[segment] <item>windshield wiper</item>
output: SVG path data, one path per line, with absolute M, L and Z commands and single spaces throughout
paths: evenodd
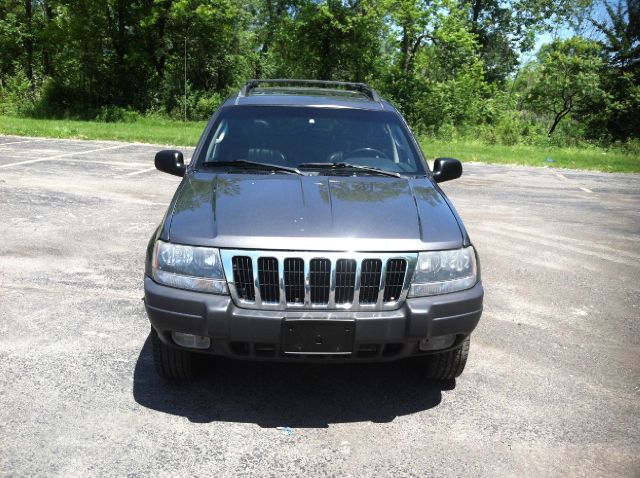
M 228 167 L 240 169 L 283 172 L 284 173 L 300 175 L 305 175 L 296 168 L 283 166 L 267 163 L 263 163 L 246 160 L 234 160 L 232 161 L 206 161 L 202 163 L 203 167 L 221 168 Z
M 378 168 L 358 165 L 342 162 L 337 163 L 303 163 L 298 165 L 298 169 L 306 169 L 341 170 L 354 170 L 380 175 L 401 178 L 400 173 L 388 171 Z

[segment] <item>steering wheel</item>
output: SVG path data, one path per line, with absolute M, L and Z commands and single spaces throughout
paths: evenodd
M 376 157 L 383 159 L 389 159 L 387 155 L 383 152 L 377 149 L 368 147 L 363 147 L 356 149 L 352 150 L 344 154 L 343 158 L 345 159 L 350 157 L 357 156 L 357 153 L 363 153 L 361 152 L 371 153 L 375 153 Z

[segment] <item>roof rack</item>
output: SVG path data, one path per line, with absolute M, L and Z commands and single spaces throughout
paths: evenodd
M 240 91 L 240 96 L 249 96 L 251 90 L 257 88 L 260 84 L 304 86 L 338 87 L 343 88 L 347 91 L 357 91 L 363 93 L 373 101 L 380 102 L 381 100 L 377 92 L 369 86 L 363 83 L 333 81 L 317 80 L 288 79 L 251 79 L 244 85 Z

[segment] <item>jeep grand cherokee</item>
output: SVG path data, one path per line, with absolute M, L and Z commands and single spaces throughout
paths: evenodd
M 211 118 L 187 166 L 180 151 L 167 150 L 157 153 L 154 163 L 159 170 L 183 177 L 164 218 L 148 244 L 144 285 L 146 310 L 149 317 L 156 370 L 167 379 L 183 379 L 193 375 L 193 352 L 253 360 L 348 362 L 383 361 L 410 358 L 422 364 L 426 378 L 453 379 L 463 371 L 469 350 L 470 336 L 481 316 L 483 295 L 477 255 L 458 214 L 437 183 L 461 176 L 461 162 L 450 158 L 437 158 L 431 172 L 416 141 L 399 112 L 365 84 L 290 80 L 252 80 L 220 107 Z

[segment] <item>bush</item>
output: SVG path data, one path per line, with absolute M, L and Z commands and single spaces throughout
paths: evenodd
M 132 123 L 138 120 L 141 116 L 137 112 L 113 105 L 101 107 L 95 119 L 101 122 L 115 122 Z
M 33 110 L 37 96 L 30 82 L 21 68 L 17 68 L 14 75 L 8 76 L 4 82 L 0 82 L 0 114 L 12 116 L 24 116 L 30 114 Z
M 618 149 L 626 153 L 640 158 L 640 138 L 633 138 L 623 142 L 616 142 L 612 145 L 614 149 Z
M 483 143 L 493 145 L 498 142 L 498 136 L 495 127 L 491 125 L 484 124 L 478 126 L 472 130 L 464 136 L 477 139 Z
M 550 145 L 559 147 L 570 146 L 590 146 L 584 139 L 584 125 L 570 119 L 566 119 L 559 123 L 555 131 L 548 139 Z
M 521 142 L 521 134 L 522 126 L 520 116 L 515 112 L 510 112 L 510 113 L 503 115 L 498 122 L 495 128 L 496 137 L 500 144 L 510 146 L 518 144 Z
M 84 89 L 72 84 L 48 78 L 41 83 L 38 99 L 31 115 L 40 118 L 69 118 L 87 120 L 95 119 L 98 112 L 94 107 L 90 106 L 92 104 L 91 97 Z
M 440 140 L 451 142 L 457 139 L 459 135 L 457 129 L 453 124 L 449 123 L 444 123 L 439 127 L 435 136 Z
M 193 113 L 193 119 L 204 120 L 208 119 L 222 103 L 224 99 L 220 93 L 213 93 L 208 95 L 204 93 L 197 101 Z

